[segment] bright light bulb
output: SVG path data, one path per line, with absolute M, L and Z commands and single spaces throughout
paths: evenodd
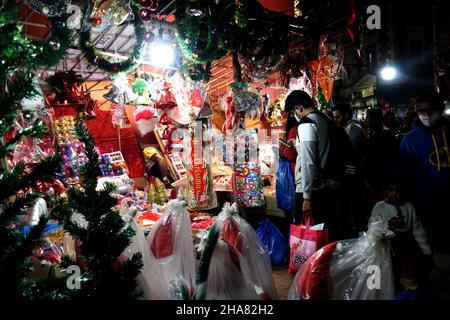
M 156 41 L 150 44 L 150 60 L 152 64 L 163 67 L 171 65 L 174 59 L 174 49 L 172 45 L 170 43 L 166 42 L 158 41 Z
M 383 80 L 393 80 L 396 76 L 397 72 L 395 68 L 390 66 L 385 66 L 381 71 L 381 76 Z

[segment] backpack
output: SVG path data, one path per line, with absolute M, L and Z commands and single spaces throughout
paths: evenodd
M 329 151 L 328 158 L 324 167 L 319 169 L 320 177 L 322 179 L 327 179 L 342 183 L 346 178 L 347 176 L 356 174 L 356 153 L 351 142 L 349 137 L 343 127 L 340 127 L 333 121 L 321 112 L 314 112 L 327 121 L 328 125 Z M 309 122 L 313 123 L 315 122 L 307 117 L 302 118 L 302 122 Z

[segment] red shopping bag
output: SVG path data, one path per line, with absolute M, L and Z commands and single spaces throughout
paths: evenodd
M 303 216 L 301 225 L 290 224 L 290 236 L 289 240 L 290 248 L 290 252 L 289 273 L 294 274 L 298 271 L 315 252 L 328 243 L 328 229 L 324 228 L 324 224 L 320 224 L 311 226 L 311 222 L 313 223 L 311 216 L 304 218 Z

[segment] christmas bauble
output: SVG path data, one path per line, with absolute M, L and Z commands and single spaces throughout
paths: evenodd
M 43 6 L 42 9 L 42 13 L 46 14 L 45 15 L 49 14 L 50 10 L 48 6 Z
M 48 43 L 52 50 L 57 51 L 60 49 L 61 45 L 58 39 L 54 38 L 50 38 L 48 42 Z
M 152 13 L 149 9 L 145 8 L 142 8 L 139 13 L 140 17 L 143 22 L 147 22 L 151 21 L 152 17 Z

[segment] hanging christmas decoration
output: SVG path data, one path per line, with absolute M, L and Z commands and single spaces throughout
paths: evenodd
M 55 99 L 53 101 L 53 105 L 58 105 L 77 104 L 81 104 L 83 99 L 79 90 L 78 87 L 83 81 L 81 75 L 77 74 L 73 71 L 58 71 L 51 76 L 46 79 L 46 81 L 52 88 L 56 93 Z
M 245 28 L 247 25 L 247 13 L 248 1 L 246 0 L 235 0 L 235 4 L 236 8 L 234 17 L 234 21 L 236 25 L 240 28 Z
M 143 52 L 144 44 L 144 37 L 146 30 L 141 21 L 136 7 L 132 5 L 134 16 L 133 22 L 136 41 L 135 46 L 129 58 L 121 62 L 111 62 L 99 56 L 99 54 L 96 50 L 91 41 L 91 32 L 89 29 L 83 32 L 80 32 L 80 48 L 84 54 L 89 63 L 105 71 L 113 73 L 130 71 L 138 67 L 138 62 L 140 59 Z
M 155 104 L 156 107 L 162 109 L 167 109 L 175 107 L 177 104 L 175 97 L 172 91 L 171 85 L 168 81 L 164 81 L 163 80 L 161 89 L 159 91 L 159 96 Z
M 119 26 L 126 21 L 131 21 L 134 19 L 134 15 L 133 11 L 129 2 L 124 0 L 117 0 L 110 2 L 110 3 L 108 8 L 103 8 L 103 6 L 100 7 L 100 10 L 103 10 L 103 14 L 102 21 L 106 24 L 104 25 L 115 27 Z
M 176 21 L 177 30 L 176 34 L 180 48 L 184 57 L 190 62 L 194 64 L 200 64 L 219 59 L 228 52 L 228 48 L 224 47 L 225 41 L 218 39 L 226 34 L 221 30 L 226 28 L 226 24 L 223 16 L 218 8 L 210 5 L 209 9 L 199 7 L 199 3 L 185 0 L 176 1 Z M 198 16 L 201 10 L 202 13 L 208 11 L 207 19 L 200 19 Z
M 153 32 L 151 31 L 147 31 L 144 35 L 144 41 L 147 41 L 145 42 L 150 43 L 154 41 L 155 40 L 155 36 Z
M 152 20 L 153 16 L 152 11 L 148 8 L 141 8 L 139 12 L 140 19 L 145 23 L 150 22 Z
M 58 39 L 52 37 L 52 38 L 49 39 L 48 43 L 52 50 L 57 51 L 60 49 L 61 45 L 61 44 Z
M 65 13 L 68 6 L 70 4 L 70 0 L 59 0 L 51 1 L 29 0 L 24 0 L 24 2 L 34 10 L 35 10 L 43 14 L 48 17 L 51 17 L 60 16 L 64 13 Z

